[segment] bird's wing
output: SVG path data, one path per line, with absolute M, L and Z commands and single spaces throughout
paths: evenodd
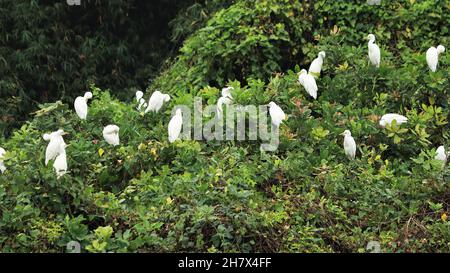
M 309 68 L 308 73 L 311 73 L 320 74 L 322 65 L 319 58 L 315 58 L 317 59 L 314 59 Z
M 346 136 L 344 142 L 344 149 L 346 153 L 349 157 L 354 158 L 356 154 L 356 143 L 353 138 L 354 137 Z
M 59 151 L 59 145 L 56 141 L 52 140 L 48 145 L 46 149 L 45 164 L 46 166 L 50 160 L 54 160 L 58 155 Z
M 148 106 L 147 107 L 146 112 L 151 111 L 158 112 L 161 107 L 162 107 L 163 101 L 163 95 L 159 92 L 154 92 L 149 100 Z
M 178 137 L 181 131 L 182 123 L 182 117 L 181 117 L 177 115 L 173 117 L 169 123 L 168 130 L 169 136 L 169 140 L 170 142 L 174 142 Z
M 407 121 L 408 120 L 407 117 L 397 114 L 392 114 L 390 117 L 391 121 L 394 120 L 398 121 L 396 122 L 399 123 L 403 123 Z
M 317 98 L 317 92 L 318 88 L 314 78 L 310 75 L 308 76 L 311 76 L 307 78 L 305 82 L 305 88 L 308 93 L 315 99 Z
M 380 58 L 381 56 L 380 49 L 377 44 L 371 44 L 369 47 L 369 57 L 372 63 L 378 66 L 380 63 Z
M 85 119 L 87 115 L 88 109 L 86 101 L 81 97 L 78 97 L 75 101 L 74 106 L 77 114 L 81 119 Z
M 438 56 L 437 51 L 435 48 L 431 48 L 427 50 L 426 55 L 426 60 L 429 67 L 433 72 L 435 72 L 437 67 L 438 61 Z
M 270 114 L 272 119 L 272 123 L 276 125 L 277 126 L 279 126 L 285 118 L 285 115 L 283 111 L 280 107 L 276 106 L 272 106 L 269 110 L 269 114 Z
M 305 76 L 306 75 L 301 74 L 300 76 L 299 74 L 298 80 L 301 85 L 304 86 Z

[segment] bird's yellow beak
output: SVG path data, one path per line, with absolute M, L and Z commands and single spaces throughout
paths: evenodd
M 65 132 L 61 134 L 64 136 L 65 135 L 69 135 L 69 133 Z

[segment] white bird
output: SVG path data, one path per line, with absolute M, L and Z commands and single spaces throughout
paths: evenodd
M 6 152 L 5 149 L 4 150 L 1 146 L 0 149 L 0 171 L 3 173 L 6 169 L 5 165 L 4 164 L 3 157 Z
M 391 125 L 393 120 L 396 120 L 396 124 L 399 125 L 407 122 L 408 120 L 409 119 L 404 116 L 397 114 L 389 113 L 391 114 L 386 114 L 382 116 L 379 122 L 380 126 L 384 128 L 387 124 Z
M 229 97 L 221 97 L 218 99 L 217 106 L 217 115 L 219 119 L 222 117 L 223 109 L 223 104 L 228 105 L 229 105 L 233 102 L 232 101 Z
M 445 47 L 441 45 L 440 44 L 437 48 L 433 47 L 431 47 L 427 50 L 426 55 L 426 60 L 429 67 L 432 72 L 435 72 L 437 68 L 438 62 L 438 57 L 441 53 L 445 52 Z
M 376 66 L 378 68 L 380 65 L 380 61 L 381 55 L 380 50 L 377 44 L 373 43 L 375 42 L 375 37 L 373 34 L 369 34 L 367 37 L 367 39 L 369 39 L 368 45 L 368 49 L 369 53 L 368 53 L 370 61 L 371 61 L 372 65 Z
M 139 104 L 141 98 L 143 98 L 144 93 L 142 91 L 138 90 L 138 92 L 137 90 L 135 94 L 136 98 L 136 100 Z
M 352 160 L 355 158 L 356 154 L 356 143 L 349 130 L 346 130 L 341 134 L 344 135 L 344 142 L 343 144 L 345 153 L 347 157 L 351 160 Z
M 169 102 L 171 98 L 170 97 L 168 94 L 164 94 L 159 91 L 155 91 L 151 96 L 148 103 L 148 107 L 146 108 L 145 113 L 146 113 L 150 111 L 157 113 L 161 108 L 164 102 Z
M 172 143 L 179 138 L 179 136 L 181 132 L 182 124 L 183 122 L 181 109 L 177 109 L 175 114 L 171 119 L 169 123 L 168 128 L 169 142 Z
M 120 144 L 119 136 L 119 132 L 120 128 L 116 125 L 107 125 L 103 130 L 103 136 L 106 142 L 111 145 L 116 146 Z
M 68 166 L 67 161 L 66 151 L 65 149 L 67 145 L 64 143 L 60 143 L 58 150 L 59 155 L 56 158 L 53 164 L 57 177 L 58 180 L 61 176 L 62 176 L 67 173 Z
M 231 94 L 231 90 L 235 90 L 234 89 L 233 87 L 225 87 L 227 88 L 223 88 L 221 92 L 222 96 L 223 97 L 231 99 L 233 99 L 232 95 Z
M 80 96 L 75 99 L 74 106 L 75 110 L 77 114 L 80 118 L 81 119 L 85 120 L 87 116 L 88 110 L 88 108 L 87 101 L 92 98 L 92 93 L 90 92 L 86 92 L 83 97 Z
M 448 154 L 445 150 L 444 146 L 442 145 L 437 148 L 436 153 L 435 159 L 438 160 L 443 161 L 444 163 L 446 162 L 449 155 L 450 155 L 450 151 Z
M 274 126 L 279 127 L 282 122 L 286 119 L 286 116 L 282 109 L 275 103 L 273 102 L 271 102 L 267 105 L 269 105 L 269 113 L 271 117 L 272 123 Z
M 324 51 L 320 51 L 322 52 L 319 52 L 318 57 L 315 59 L 313 61 L 310 65 L 308 73 L 316 77 L 320 76 L 321 71 L 323 63 L 324 58 L 326 57 L 326 53 Z
M 137 109 L 139 112 L 142 108 L 146 108 L 147 106 L 147 104 L 143 98 L 141 98 L 139 102 L 139 104 L 137 108 Z
M 43 138 L 45 141 L 49 141 L 49 144 L 47 145 L 45 157 L 45 165 L 48 165 L 49 160 L 53 160 L 59 155 L 60 149 L 60 145 L 62 144 L 66 145 L 65 144 L 63 137 L 66 133 L 62 130 L 60 128 L 60 130 L 53 132 L 49 134 L 45 134 L 44 133 Z
M 299 77 L 298 79 L 301 85 L 303 86 L 310 96 L 311 96 L 315 99 L 317 98 L 317 94 L 318 88 L 315 79 L 312 75 L 309 75 L 305 69 L 302 69 L 299 75 Z

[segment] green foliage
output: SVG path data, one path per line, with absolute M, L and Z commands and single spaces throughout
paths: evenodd
M 162 63 L 175 47 L 169 40 L 170 27 L 166 24 L 175 17 L 179 9 L 189 5 L 194 1 L 163 0 L 165 1 L 81 0 L 81 6 L 70 6 L 64 1 L 44 1 L 4 0 L 0 4 L 0 133 L 7 134 L 12 127 L 22 124 L 26 119 L 28 113 L 39 103 L 61 99 L 66 102 L 71 102 L 88 88 L 89 82 L 94 82 L 99 86 L 112 89 L 115 94 L 125 99 L 137 88 L 144 88 L 160 69 Z
M 425 62 L 424 52 L 430 45 L 449 44 L 449 6 L 440 1 L 384 1 L 382 6 L 367 6 L 355 1 L 323 1 L 265 0 L 261 1 L 239 1 L 215 14 L 206 25 L 188 38 L 175 62 L 148 89 L 160 88 L 174 97 L 158 114 L 139 115 L 134 104 L 124 103 L 93 85 L 94 100 L 90 101 L 87 121 L 80 121 L 70 106 L 60 102 L 41 105 L 34 117 L 1 144 L 7 151 L 4 160 L 7 170 L 0 178 L 0 248 L 2 252 L 65 251 L 67 242 L 79 241 L 83 252 L 156 252 L 180 251 L 197 252 L 364 252 L 368 241 L 378 240 L 383 252 L 448 252 L 450 236 L 449 212 L 450 169 L 434 158 L 437 146 L 444 145 L 449 149 L 449 54 L 441 54 L 437 73 L 430 73 Z M 200 96 L 205 104 L 215 104 L 224 84 L 232 85 L 235 103 L 259 105 L 274 101 L 290 116 L 281 127 L 280 148 L 274 153 L 259 152 L 259 141 L 233 142 L 182 141 L 171 144 L 167 141 L 167 126 L 172 108 L 179 104 L 191 104 L 195 96 Z M 70 134 L 66 137 L 69 172 L 58 181 L 51 166 L 44 166 L 45 142 L 41 135 L 61 128 Z M 307 66 L 320 49 L 327 53 L 321 76 L 318 80 L 319 94 L 317 100 L 312 100 L 298 82 L 299 69 Z M 370 32 L 375 33 L 382 52 L 381 68 L 375 69 L 367 63 L 367 45 L 363 38 Z M 356 160 L 349 161 L 343 152 L 341 132 L 350 129 L 358 147 Z M 120 128 L 121 146 L 110 147 L 102 138 L 102 127 L 116 123 Z M 408 123 L 381 128 L 378 124 L 380 116 L 392 112 L 408 116 Z

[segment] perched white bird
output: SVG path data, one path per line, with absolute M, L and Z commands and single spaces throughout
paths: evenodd
M 229 97 L 223 97 L 223 96 L 219 98 L 217 102 L 217 106 L 216 110 L 217 116 L 219 119 L 222 117 L 223 109 L 223 104 L 228 105 L 229 105 L 233 102 L 232 101 Z
M 3 148 L 0 147 L 0 171 L 3 173 L 6 169 L 6 168 L 3 161 L 3 157 L 6 152 Z
M 382 127 L 386 127 L 387 124 L 391 125 L 393 120 L 396 120 L 396 124 L 399 125 L 407 122 L 408 121 L 407 117 L 397 114 L 389 113 L 391 114 L 386 114 L 382 116 L 379 122 L 380 126 Z
M 347 157 L 351 160 L 352 160 L 355 158 L 356 154 L 356 143 L 349 130 L 346 130 L 341 134 L 344 135 L 344 142 L 343 144 L 345 153 Z
M 80 96 L 75 99 L 74 106 L 75 110 L 77 114 L 80 118 L 81 119 L 85 120 L 87 116 L 88 110 L 88 108 L 87 101 L 92 98 L 92 93 L 90 92 L 86 92 L 83 97 Z
M 109 125 L 103 128 L 103 136 L 106 142 L 111 145 L 116 146 L 120 144 L 119 136 L 119 132 L 120 128 L 116 125 Z
M 433 47 L 431 47 L 427 50 L 426 55 L 426 60 L 429 67 L 432 72 L 435 72 L 437 68 L 438 62 L 438 57 L 441 53 L 445 52 L 445 47 L 441 45 L 440 44 L 437 48 Z
M 139 102 L 139 104 L 137 108 L 137 109 L 139 112 L 142 108 L 146 108 L 147 106 L 147 104 L 143 98 L 141 98 Z
M 43 137 L 44 140 L 49 142 L 46 149 L 45 164 L 46 166 L 50 160 L 53 160 L 59 155 L 60 149 L 61 144 L 65 144 L 63 137 L 66 133 L 62 130 L 60 128 L 60 130 L 53 132 L 49 134 L 44 134 Z
M 234 89 L 233 87 L 225 87 L 227 88 L 223 88 L 221 92 L 222 96 L 223 97 L 231 99 L 233 99 L 232 95 L 231 94 L 231 90 L 235 90 Z
M 444 146 L 442 145 L 437 148 L 436 153 L 435 159 L 438 160 L 443 161 L 445 163 L 447 161 L 449 154 L 450 156 L 450 151 L 448 154 L 445 150 Z
M 369 39 L 368 45 L 369 57 L 371 63 L 378 68 L 380 65 L 380 61 L 381 55 L 380 50 L 377 44 L 373 43 L 375 42 L 375 37 L 373 34 L 369 34 L 367 37 L 367 39 Z
M 141 98 L 143 98 L 144 93 L 142 91 L 138 90 L 138 92 L 137 90 L 135 94 L 136 98 L 136 100 L 139 104 Z
M 169 123 L 168 128 L 169 142 L 172 143 L 179 138 L 179 136 L 181 132 L 182 124 L 183 122 L 181 109 L 177 109 L 176 112 L 176 113 L 171 119 Z
M 310 96 L 311 96 L 315 99 L 317 98 L 317 94 L 318 88 L 315 79 L 312 75 L 309 75 L 305 69 L 302 69 L 299 75 L 299 77 L 298 79 L 301 85 L 303 86 Z
M 286 116 L 282 109 L 275 103 L 273 102 L 271 102 L 267 105 L 269 105 L 269 113 L 271 117 L 272 123 L 274 126 L 279 127 L 282 122 L 286 119 Z
M 319 52 L 318 57 L 315 59 L 313 61 L 310 65 L 308 73 L 316 77 L 320 76 L 321 71 L 323 63 L 324 58 L 326 57 L 326 53 L 324 51 L 320 51 L 322 52 Z
M 161 108 L 164 102 L 169 102 L 171 98 L 170 97 L 168 94 L 164 94 L 159 91 L 155 91 L 151 96 L 149 100 L 148 105 L 145 111 L 145 113 L 146 113 L 150 111 L 157 113 Z
M 62 143 L 59 144 L 58 151 L 59 155 L 56 158 L 53 164 L 57 177 L 58 180 L 61 176 L 62 176 L 67 173 L 68 166 L 67 162 L 66 149 L 66 144 Z

